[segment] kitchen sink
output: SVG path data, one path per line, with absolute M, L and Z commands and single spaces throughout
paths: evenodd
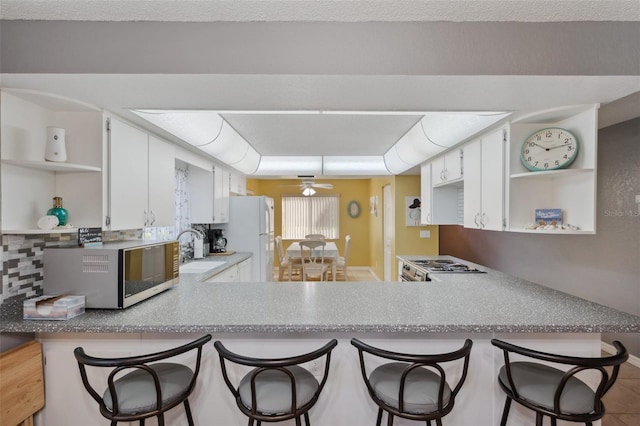
M 227 261 L 193 261 L 188 263 L 184 264 L 179 267 L 179 273 L 202 273 L 220 266 L 224 265 Z

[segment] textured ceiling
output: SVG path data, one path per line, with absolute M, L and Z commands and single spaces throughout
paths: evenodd
M 218 21 L 293 21 L 380 22 L 439 21 L 461 22 L 476 21 L 551 22 L 574 21 L 636 21 L 640 19 L 640 4 L 638 0 L 418 0 L 45 0 L 0 0 L 0 19 L 18 20 L 149 21 L 213 22 Z

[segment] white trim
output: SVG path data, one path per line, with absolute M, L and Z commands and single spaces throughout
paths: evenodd
M 608 353 L 610 354 L 614 354 L 617 352 L 616 351 L 613 345 L 603 342 L 601 342 L 601 347 L 603 351 Z M 640 357 L 635 356 L 633 355 L 629 355 L 628 363 L 636 367 L 640 368 Z

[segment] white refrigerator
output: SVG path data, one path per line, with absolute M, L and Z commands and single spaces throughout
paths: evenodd
M 249 252 L 253 253 L 252 264 L 252 280 L 262 282 L 273 281 L 274 249 L 274 203 L 272 198 L 263 196 L 237 196 L 229 198 L 229 222 L 226 227 L 227 249 L 239 252 Z

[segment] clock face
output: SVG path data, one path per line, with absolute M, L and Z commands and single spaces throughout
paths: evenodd
M 532 171 L 540 171 L 561 169 L 569 166 L 574 160 L 577 154 L 579 145 L 576 136 L 568 130 L 560 128 L 546 128 L 537 131 L 525 139 L 521 151 L 521 160 L 525 167 Z

